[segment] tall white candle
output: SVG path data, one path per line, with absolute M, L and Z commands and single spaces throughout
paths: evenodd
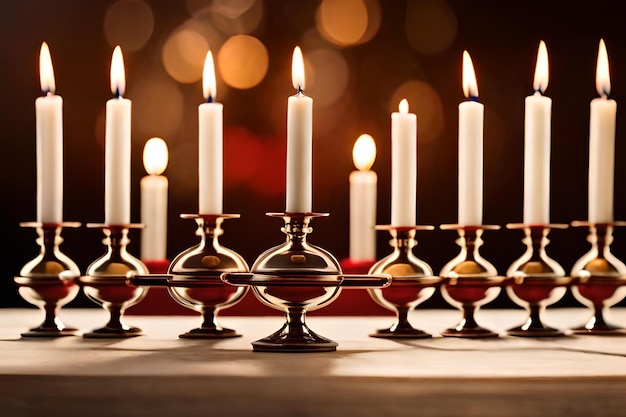
M 305 84 L 304 65 L 301 49 L 296 46 L 293 53 L 292 64 L 292 79 L 293 85 L 296 90 L 296 94 L 288 98 L 287 131 L 287 162 L 286 185 L 286 212 L 295 213 L 311 212 L 312 206 L 312 99 L 304 95 Z
M 216 94 L 216 79 L 212 52 L 208 50 L 205 60 L 203 74 L 203 91 L 206 102 L 200 105 L 198 109 L 199 115 L 199 214 L 221 214 L 223 210 L 223 104 L 214 102 Z
M 41 88 L 44 96 L 37 98 L 35 102 L 36 118 L 36 146 L 37 168 L 37 221 L 43 223 L 61 223 L 63 219 L 63 137 L 62 114 L 63 101 L 61 97 L 55 94 L 55 79 L 48 45 L 43 41 L 40 52 L 40 78 Z
M 370 169 L 376 158 L 376 146 L 374 140 L 370 135 L 364 134 L 359 137 L 355 143 L 353 150 L 353 161 L 357 170 L 350 173 L 349 179 L 350 189 L 350 236 L 349 257 L 353 260 L 376 260 L 376 233 L 375 229 L 376 219 L 377 174 Z
M 458 224 L 463 225 L 482 225 L 483 191 L 483 128 L 484 106 L 477 101 L 478 97 L 477 83 L 471 59 L 467 51 L 463 53 L 463 88 L 465 96 L 471 100 L 463 102 L 459 105 L 459 135 L 458 140 L 459 144 L 458 155 Z
M 607 99 L 611 89 L 607 51 L 604 41 L 600 39 L 597 63 L 596 82 L 597 93 L 602 97 L 591 100 L 590 108 L 589 160 L 589 181 L 588 196 L 589 200 L 588 217 L 589 222 L 596 223 L 613 222 L 614 162 L 616 113 L 617 106 L 615 100 Z
M 131 161 L 131 101 L 122 97 L 125 90 L 125 78 L 123 57 L 121 49 L 118 45 L 114 50 L 111 63 L 111 90 L 115 97 L 107 101 L 106 108 L 105 155 L 105 224 L 114 225 L 130 224 L 130 203 L 131 185 L 130 181 Z
M 143 155 L 144 168 L 149 175 L 143 177 L 140 182 L 141 204 L 141 222 L 145 227 L 141 233 L 141 250 L 140 254 L 142 260 L 166 260 L 167 238 L 167 209 L 168 181 L 166 177 L 162 175 L 168 164 L 168 148 L 164 140 L 160 138 L 150 138 L 145 145 Z
M 550 220 L 550 159 L 551 137 L 551 114 L 552 100 L 542 95 L 547 87 L 549 79 L 548 55 L 545 43 L 541 41 L 539 46 L 533 87 L 535 91 L 534 95 L 525 98 L 525 143 L 524 166 L 524 224 L 548 224 Z
M 392 113 L 391 118 L 392 171 L 391 206 L 391 226 L 412 226 L 416 224 L 417 167 L 417 118 L 415 114 L 409 112 L 408 100 L 402 99 L 399 105 L 399 111 Z

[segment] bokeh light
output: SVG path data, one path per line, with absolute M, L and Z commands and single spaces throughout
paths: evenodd
M 135 51 L 141 49 L 147 42 L 153 33 L 154 25 L 154 18 L 152 9 L 147 3 L 141 0 L 117 0 L 107 11 L 104 18 L 103 27 L 106 38 L 108 42 L 111 46 L 120 45 L 124 51 Z
M 240 89 L 246 89 L 251 88 L 259 84 L 266 75 L 269 63 L 269 57 L 267 49 L 261 41 L 254 37 L 246 35 L 237 35 L 228 39 L 222 46 L 219 51 L 217 58 L 217 64 L 221 77 L 226 84 L 232 87 Z
M 447 49 L 452 43 L 456 37 L 458 29 L 457 17 L 445 0 L 423 0 L 407 2 L 407 10 L 405 18 L 405 30 L 409 42 L 418 53 L 426 55 L 433 55 L 441 53 Z
M 258 29 L 264 17 L 264 7 L 262 1 L 240 0 L 232 4 L 228 3 L 233 8 L 238 3 L 243 3 L 241 8 L 233 9 L 229 9 L 225 12 L 221 13 L 215 13 L 211 14 L 211 21 L 219 31 L 225 34 L 231 35 L 244 34 L 248 34 Z M 242 6 L 249 6 L 247 9 Z
M 316 24 L 318 29 L 323 36 L 331 42 L 341 46 L 356 45 L 365 34 L 368 28 L 368 10 L 363 0 L 322 0 L 316 14 Z
M 367 27 L 365 32 L 358 42 L 360 44 L 368 42 L 376 35 L 380 27 L 382 19 L 381 9 L 380 5 L 379 0 L 363 0 L 366 7 L 368 16 L 367 23 Z
M 204 59 L 209 47 L 208 41 L 202 34 L 195 30 L 184 28 L 176 31 L 169 36 L 163 47 L 161 56 L 164 67 L 168 74 L 177 81 L 183 83 L 192 83 L 201 80 Z
M 425 82 L 417 80 L 411 80 L 402 84 L 393 92 L 388 108 L 388 112 L 393 112 L 398 111 L 398 105 L 403 98 L 406 98 L 409 104 L 409 108 L 411 112 L 417 114 L 418 132 L 418 140 L 421 142 L 429 142 L 439 137 L 443 133 L 445 126 L 442 103 L 439 95 L 431 85 Z
M 231 19 L 236 19 L 240 17 L 254 6 L 254 4 L 258 2 L 257 0 L 186 0 L 186 5 L 189 12 L 196 17 L 200 17 L 212 14 L 220 14 Z
M 316 104 L 322 106 L 326 106 L 331 104 L 338 100 L 345 92 L 349 81 L 349 70 L 347 62 L 340 52 L 328 49 L 318 49 L 307 53 L 306 58 L 307 64 L 306 69 L 306 73 L 308 89 L 315 98 Z

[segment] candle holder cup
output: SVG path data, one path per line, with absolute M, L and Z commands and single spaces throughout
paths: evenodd
M 310 223 L 312 218 L 328 215 L 316 213 L 269 213 L 268 216 L 284 218 L 284 225 L 281 230 L 286 234 L 286 241 L 282 244 L 266 251 L 257 258 L 249 273 L 226 273 L 221 276 L 224 281 L 235 286 L 251 286 L 254 294 L 262 303 L 285 313 L 285 323 L 277 332 L 252 343 L 254 351 L 271 352 L 318 352 L 335 351 L 338 344 L 312 331 L 306 323 L 306 313 L 324 307 L 336 299 L 343 287 L 354 287 L 363 288 L 389 285 L 389 276 L 349 275 L 343 274 L 339 264 L 332 254 L 321 248 L 308 243 L 307 236 L 312 230 Z
M 508 224 L 507 228 L 524 230 L 525 236 L 523 240 L 527 248 L 525 253 L 511 265 L 507 271 L 506 291 L 510 298 L 517 304 L 527 309 L 529 314 L 526 322 L 507 331 L 508 335 L 526 337 L 547 337 L 564 336 L 564 331 L 545 325 L 541 319 L 541 315 L 546 307 L 560 300 L 565 294 L 573 278 L 565 276 L 565 272 L 560 264 L 546 254 L 546 247 L 549 243 L 548 235 L 551 229 L 565 229 L 568 225 L 554 224 Z
M 43 310 L 45 314 L 44 320 L 40 325 L 21 334 L 22 337 L 56 337 L 76 335 L 78 329 L 66 327 L 58 317 L 58 311 L 61 307 L 74 299 L 80 290 L 74 279 L 80 275 L 80 270 L 73 260 L 72 260 L 60 250 L 60 246 L 63 241 L 61 234 L 63 227 L 77 228 L 81 224 L 74 222 L 52 223 L 27 222 L 20 224 L 21 227 L 35 228 L 39 237 L 37 241 L 40 247 L 40 252 L 38 256 L 24 265 L 19 276 L 14 277 L 14 281 L 18 286 L 18 291 L 23 299 Z
M 368 289 L 370 296 L 380 305 L 396 314 L 396 321 L 388 328 L 378 330 L 370 335 L 371 337 L 384 338 L 413 339 L 426 338 L 433 336 L 422 330 L 414 328 L 408 320 L 408 313 L 418 305 L 431 297 L 440 283 L 442 278 L 433 275 L 432 268 L 425 262 L 415 256 L 412 249 L 418 244 L 415 238 L 417 230 L 434 230 L 433 226 L 395 226 L 384 225 L 375 227 L 379 230 L 388 230 L 391 236 L 390 244 L 393 248 L 392 253 L 380 260 L 371 267 L 369 273 L 373 275 L 380 274 L 387 274 L 393 277 L 389 287 Z
M 623 299 L 626 295 L 626 265 L 614 255 L 612 254 L 610 246 L 613 240 L 613 229 L 617 226 L 625 226 L 626 222 L 599 223 L 576 221 L 571 224 L 575 227 L 588 227 L 589 231 L 588 240 L 591 245 L 591 249 L 575 263 L 570 274 L 575 278 L 572 284 L 572 293 L 578 301 L 592 309 L 592 316 L 586 324 L 572 330 L 577 334 L 604 335 L 620 335 L 626 333 L 622 327 L 608 323 L 605 319 L 605 313 L 610 307 Z
M 127 308 L 140 302 L 146 296 L 147 288 L 127 285 L 126 278 L 128 273 L 148 274 L 148 269 L 141 261 L 127 252 L 127 246 L 129 242 L 128 233 L 130 228 L 143 228 L 142 224 L 113 225 L 87 224 L 88 228 L 100 228 L 106 236 L 102 243 L 107 246 L 107 252 L 91 264 L 84 275 L 77 278 L 88 298 L 100 305 L 110 314 L 109 322 L 103 327 L 84 334 L 84 338 L 122 338 L 138 336 L 142 334 L 141 329 L 123 324 L 123 313 Z
M 129 286 L 165 286 L 173 299 L 183 306 L 199 312 L 202 316 L 202 325 L 178 336 L 182 338 L 203 339 L 218 339 L 242 336 L 234 330 L 222 327 L 217 320 L 218 311 L 232 306 L 241 300 L 247 292 L 248 287 L 234 287 L 223 282 L 220 278 L 221 274 L 229 272 L 249 272 L 248 264 L 239 254 L 221 245 L 218 238 L 223 234 L 222 223 L 224 219 L 239 218 L 238 214 L 205 215 L 201 214 L 182 214 L 182 218 L 195 220 L 198 226 L 196 235 L 200 236 L 200 243 L 180 253 L 171 263 L 167 274 L 156 274 L 142 275 L 131 273 L 128 277 Z
M 463 314 L 461 319 L 457 325 L 442 332 L 443 336 L 449 337 L 472 338 L 480 338 L 499 337 L 498 333 L 492 331 L 481 326 L 476 322 L 475 315 L 480 307 L 494 300 L 498 295 L 506 278 L 498 275 L 496 268 L 478 252 L 483 243 L 482 236 L 484 230 L 498 230 L 500 226 L 488 225 L 471 226 L 457 225 L 442 225 L 441 230 L 457 230 L 459 237 L 456 242 L 461 248 L 460 253 L 443 267 L 440 274 L 443 280 L 441 289 L 444 299 L 461 310 Z

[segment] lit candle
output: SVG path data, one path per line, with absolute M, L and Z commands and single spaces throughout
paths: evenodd
M 392 113 L 391 118 L 392 122 L 391 133 L 392 156 L 391 225 L 396 226 L 412 226 L 416 224 L 417 165 L 417 119 L 415 114 L 409 112 L 408 100 L 404 99 L 399 104 L 399 111 Z
M 349 175 L 350 193 L 350 241 L 349 254 L 351 260 L 376 260 L 376 233 L 374 228 L 376 223 L 376 214 L 377 174 L 370 169 L 374 162 L 376 155 L 376 146 L 373 138 L 369 135 L 363 134 L 356 141 L 353 150 L 353 162 L 357 169 Z
M 223 104 L 214 102 L 216 94 L 216 79 L 212 52 L 208 50 L 205 60 L 203 74 L 203 91 L 206 102 L 201 104 L 198 109 L 199 115 L 199 214 L 222 214 L 223 206 Z
M 608 58 L 604 41 L 601 38 L 598 53 L 596 79 L 596 90 L 601 97 L 592 100 L 590 106 L 589 162 L 588 215 L 589 222 L 596 223 L 613 222 L 614 151 L 615 145 L 616 101 L 608 98 L 610 91 L 610 82 Z
M 43 41 L 40 52 L 40 78 L 41 88 L 44 96 L 37 98 L 35 102 L 36 116 L 37 180 L 37 221 L 43 223 L 61 223 L 63 206 L 63 138 L 62 115 L 63 99 L 55 93 L 55 81 L 49 48 L 47 44 Z
M 111 90 L 115 97 L 107 101 L 106 108 L 105 155 L 105 224 L 112 225 L 124 225 L 130 223 L 130 202 L 131 188 L 130 184 L 131 156 L 131 101 L 122 97 L 125 90 L 125 78 L 123 57 L 120 46 L 116 46 L 112 55 L 111 68 Z
M 167 220 L 167 207 L 168 181 L 166 177 L 162 175 L 168 164 L 168 149 L 164 140 L 160 138 L 150 138 L 145 145 L 143 155 L 143 162 L 146 171 L 149 175 L 143 177 L 140 182 L 141 202 L 141 221 L 145 226 L 141 234 L 141 260 L 166 260 Z
M 286 186 L 286 212 L 293 213 L 302 213 L 311 212 L 312 206 L 312 99 L 304 95 L 305 83 L 303 55 L 300 48 L 296 46 L 293 53 L 292 64 L 292 79 L 293 85 L 296 90 L 296 94 L 288 98 L 287 131 L 287 163 Z
M 467 51 L 463 53 L 463 88 L 465 96 L 470 99 L 459 104 L 459 116 L 458 183 L 458 224 L 463 225 L 482 225 L 483 188 L 483 124 L 484 106 L 478 102 L 478 92 L 477 83 L 471 59 Z
M 551 114 L 552 100 L 542 95 L 547 87 L 549 78 L 548 56 L 545 43 L 541 41 L 539 46 L 533 86 L 535 91 L 534 95 L 525 98 L 525 139 L 524 174 L 524 224 L 548 224 L 550 220 L 550 159 L 551 137 Z

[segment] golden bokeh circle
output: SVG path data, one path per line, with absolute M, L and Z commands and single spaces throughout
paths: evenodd
M 172 78 L 181 83 L 193 83 L 201 80 L 204 61 L 205 56 L 209 48 L 208 42 L 204 36 L 196 31 L 188 29 L 181 29 L 173 33 L 168 37 L 163 46 L 161 55 L 163 64 L 166 71 Z
M 217 58 L 217 64 L 220 76 L 226 84 L 234 88 L 241 89 L 248 89 L 254 87 L 260 83 L 266 75 L 269 64 L 269 54 L 264 44 L 258 39 L 252 36 L 246 35 L 237 35 L 230 38 L 223 44 L 218 53 Z
M 317 10 L 316 17 L 316 24 L 319 31 L 325 38 L 333 43 L 341 46 L 345 46 L 357 44 L 366 33 L 368 26 L 368 8 L 363 0 L 322 0 Z
M 153 32 L 154 26 L 154 18 L 152 9 L 147 3 L 141 0 L 117 0 L 106 12 L 103 23 L 103 27 L 106 39 L 111 46 L 120 45 L 124 51 L 135 51 L 140 49 L 147 43 Z

